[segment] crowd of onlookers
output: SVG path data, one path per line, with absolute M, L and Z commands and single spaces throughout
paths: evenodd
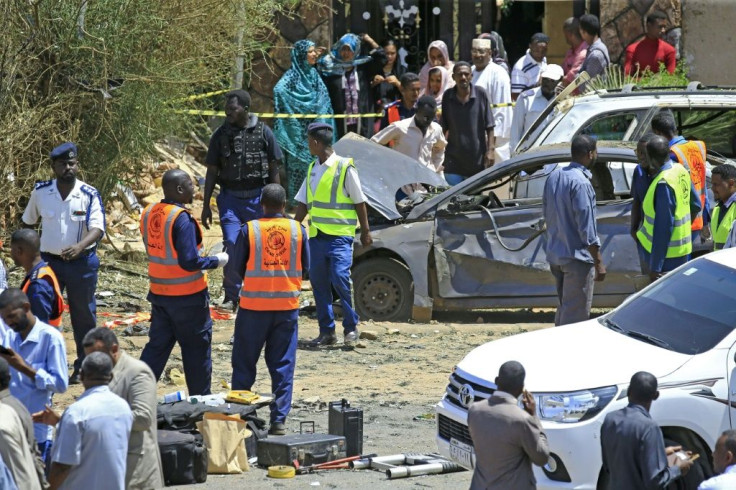
M 611 61 L 607 48 L 600 37 L 600 23 L 596 16 L 588 14 L 567 19 L 561 27 L 569 47 L 561 65 L 549 64 L 546 57 L 550 38 L 542 32 L 532 35 L 526 53 L 517 60 L 509 60 L 501 36 L 494 32 L 481 34 L 473 41 L 470 60 L 453 60 L 451 51 L 441 39 L 427 45 L 426 60 L 417 73 L 408 70 L 399 44 L 391 38 L 379 43 L 366 34 L 344 34 L 328 51 L 305 39 L 294 44 L 291 56 L 292 65 L 274 88 L 275 112 L 291 114 L 341 115 L 337 118 L 323 117 L 318 119 L 334 125 L 336 140 L 351 131 L 383 144 L 388 144 L 438 172 L 443 172 L 449 184 L 455 184 L 492 164 L 508 159 L 522 136 L 557 93 L 572 83 L 580 72 L 587 72 L 591 78 L 605 76 Z M 623 69 L 626 74 L 636 76 L 648 70 L 657 73 L 662 65 L 671 73 L 675 69 L 676 49 L 662 39 L 668 28 L 666 14 L 656 11 L 647 15 L 645 38 L 627 47 Z M 283 118 L 274 122 L 276 140 L 284 152 L 288 197 L 292 202 L 311 160 L 304 136 L 311 119 Z M 439 126 L 409 121 L 422 107 L 436 111 L 434 120 Z M 577 94 L 585 90 L 585 83 L 576 84 Z

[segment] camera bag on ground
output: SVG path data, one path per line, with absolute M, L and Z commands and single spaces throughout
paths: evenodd
M 161 458 L 165 486 L 201 483 L 206 482 L 208 466 L 208 451 L 204 444 L 203 436 L 197 430 L 157 430 L 158 442 Z

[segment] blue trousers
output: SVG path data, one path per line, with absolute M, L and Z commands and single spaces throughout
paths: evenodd
M 260 204 L 260 194 L 252 198 L 241 198 L 233 196 L 226 189 L 222 189 L 217 198 L 217 202 L 221 227 L 225 246 L 225 251 L 232 256 L 236 240 L 242 228 L 249 220 L 262 218 L 262 208 Z M 223 286 L 225 293 L 225 301 L 231 301 L 237 304 L 243 278 L 233 269 L 234 261 L 230 261 L 223 269 Z
M 341 303 L 343 311 L 343 324 L 344 334 L 355 330 L 359 319 L 358 315 L 353 308 L 351 270 L 353 254 L 352 246 L 354 237 L 346 236 L 333 236 L 321 233 L 314 237 L 309 239 L 310 255 L 310 280 L 315 300 L 319 327 L 321 333 L 334 333 L 335 323 L 332 305 L 333 300 L 332 289 L 336 291 Z
M 467 177 L 457 174 L 445 173 L 444 176 L 447 183 L 451 186 L 457 185 L 458 184 L 467 179 Z
M 96 327 L 96 305 L 95 294 L 99 265 L 99 259 L 95 252 L 70 261 L 63 261 L 42 252 L 42 257 L 48 264 L 54 272 L 58 280 L 61 291 L 66 293 L 77 354 L 77 357 L 73 365 L 75 374 L 79 371 L 85 355 L 82 341 L 87 332 Z
M 280 311 L 257 311 L 240 308 L 236 316 L 232 360 L 232 389 L 237 390 L 251 390 L 255 381 L 257 363 L 265 344 L 265 361 L 270 374 L 272 391 L 274 399 L 270 406 L 271 411 L 270 422 L 284 423 L 291 407 L 298 335 L 298 310 Z
M 144 348 L 140 359 L 151 367 L 157 381 L 163 372 L 172 350 L 176 342 L 180 344 L 183 366 L 189 395 L 207 395 L 211 393 L 211 377 L 212 369 L 211 354 L 212 322 L 208 305 L 184 307 L 180 306 L 171 307 L 152 304 L 151 319 L 151 326 L 149 332 L 149 341 Z

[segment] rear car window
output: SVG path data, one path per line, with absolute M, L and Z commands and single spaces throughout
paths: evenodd
M 730 109 L 686 109 L 673 109 L 679 129 L 680 134 L 689 140 L 701 140 L 705 142 L 707 149 L 729 158 L 736 158 L 736 110 Z

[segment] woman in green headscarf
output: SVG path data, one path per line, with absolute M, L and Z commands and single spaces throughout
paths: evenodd
M 276 113 L 297 114 L 333 114 L 327 88 L 315 68 L 315 64 L 319 55 L 313 42 L 308 40 L 300 40 L 294 44 L 291 54 L 291 68 L 286 71 L 274 88 L 274 104 Z M 293 205 L 293 199 L 305 178 L 308 167 L 312 159 L 309 152 L 306 134 L 307 125 L 318 120 L 333 125 L 333 118 L 278 118 L 274 124 L 275 135 L 284 154 L 287 177 L 287 192 L 289 200 Z

